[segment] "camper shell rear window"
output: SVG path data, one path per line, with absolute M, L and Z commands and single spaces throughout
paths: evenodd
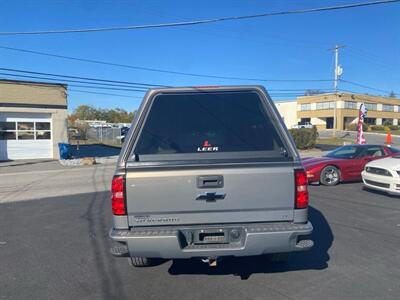
M 282 152 L 285 148 L 282 139 L 269 115 L 268 110 L 264 102 L 256 91 L 238 91 L 234 92 L 195 92 L 158 94 L 152 99 L 149 110 L 132 151 L 131 156 L 140 161 L 192 159 L 232 158 L 236 157 L 270 157 L 283 158 Z

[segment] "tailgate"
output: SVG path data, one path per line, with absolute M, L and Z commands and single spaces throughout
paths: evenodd
M 294 173 L 292 164 L 281 166 L 227 168 L 199 170 L 138 171 L 134 170 L 127 172 L 126 179 L 127 207 L 130 226 L 168 225 L 189 224 L 210 224 L 252 222 L 286 221 L 293 220 L 294 206 Z

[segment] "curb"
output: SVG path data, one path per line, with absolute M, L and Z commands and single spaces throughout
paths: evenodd
M 77 159 L 59 160 L 59 162 L 62 166 L 67 167 L 72 167 L 85 165 L 84 160 L 83 158 L 79 158 Z M 95 164 L 93 165 L 100 164 L 113 164 L 117 162 L 118 158 L 118 156 L 111 156 L 107 157 L 93 157 L 95 161 Z

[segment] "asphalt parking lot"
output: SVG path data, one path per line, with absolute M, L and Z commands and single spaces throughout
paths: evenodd
M 361 183 L 344 184 L 334 187 L 311 186 L 310 218 L 314 226 L 315 247 L 308 252 L 294 254 L 286 265 L 274 264 L 261 257 L 226 259 L 215 270 L 196 260 L 166 261 L 155 267 L 140 269 L 131 268 L 124 259 L 113 258 L 109 253 L 108 231 L 110 227 L 110 214 L 108 186 L 113 170 L 112 166 L 101 166 L 33 171 L 16 173 L 0 171 L 0 199 L 8 199 L 0 203 L 0 297 L 6 299 L 69 299 L 73 298 L 116 299 L 396 299 L 400 297 L 400 198 L 364 191 Z

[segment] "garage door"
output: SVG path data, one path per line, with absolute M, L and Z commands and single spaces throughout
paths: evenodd
M 51 114 L 35 113 L 0 113 L 0 160 L 29 159 L 34 159 L 53 158 L 52 128 L 51 119 Z

